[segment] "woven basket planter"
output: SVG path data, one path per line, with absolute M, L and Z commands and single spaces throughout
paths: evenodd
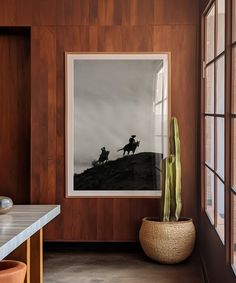
M 195 243 L 196 233 L 194 225 L 192 219 L 181 219 L 176 222 L 162 222 L 158 221 L 154 218 L 143 218 L 142 225 L 139 233 L 139 237 L 142 248 L 146 255 L 152 259 L 161 263 L 169 264 L 173 264 L 178 263 L 184 260 L 191 255 Z

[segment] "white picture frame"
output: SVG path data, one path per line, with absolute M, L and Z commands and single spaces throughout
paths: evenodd
M 66 198 L 93 197 L 125 197 L 132 198 L 161 197 L 161 192 L 160 188 L 146 190 L 138 189 L 114 189 L 110 190 L 108 186 L 106 189 L 93 189 L 93 185 L 90 189 L 74 189 L 74 182 L 75 174 L 79 175 L 83 173 L 76 173 L 74 168 L 81 168 L 74 165 L 79 164 L 79 160 L 86 159 L 85 151 L 86 141 L 82 142 L 82 139 L 86 139 L 84 132 L 79 135 L 77 129 L 82 128 L 78 125 L 81 119 L 75 119 L 76 111 L 83 112 L 83 120 L 86 121 L 86 103 L 83 98 L 78 104 L 80 96 L 81 88 L 77 85 L 80 80 L 80 86 L 83 85 L 82 89 L 87 92 L 88 104 L 90 100 L 89 97 L 91 90 L 86 90 L 86 84 L 90 85 L 86 79 L 91 74 L 91 79 L 94 83 L 94 89 L 98 88 L 99 79 L 95 78 L 97 73 L 94 72 L 94 78 L 92 77 L 94 68 L 90 67 L 95 61 L 97 67 L 102 73 L 102 68 L 106 69 L 108 64 L 110 77 L 109 83 L 112 79 L 112 67 L 117 68 L 117 63 L 120 68 L 124 68 L 124 72 L 129 72 L 135 69 L 135 62 L 137 62 L 137 66 L 141 65 L 142 72 L 145 65 L 150 65 L 155 67 L 155 62 L 162 64 L 161 70 L 162 74 L 157 73 L 163 82 L 161 87 L 163 102 L 161 106 L 162 110 L 162 122 L 165 118 L 165 135 L 163 134 L 164 130 L 162 128 L 162 154 L 165 158 L 168 152 L 169 121 L 170 115 L 170 53 L 82 53 L 66 52 L 65 55 L 65 150 L 66 190 Z M 77 146 L 75 150 L 75 142 L 79 139 L 81 145 L 81 159 L 80 159 Z M 153 92 L 157 93 L 157 86 L 155 86 L 158 80 L 154 72 L 153 87 Z M 122 66 L 123 62 L 126 67 L 128 63 L 132 64 L 132 68 L 126 68 Z M 97 105 L 95 100 L 94 111 L 96 113 Z M 124 76 L 120 77 L 123 86 Z M 152 70 L 150 66 L 151 71 L 147 75 L 151 76 Z M 154 107 L 158 107 L 153 100 Z M 142 76 L 138 73 L 139 76 L 142 81 Z M 86 64 L 90 65 L 87 69 Z M 117 75 L 114 79 L 118 80 Z M 83 76 L 84 80 L 79 78 Z M 118 117 L 116 118 L 121 120 L 123 119 Z M 102 121 L 106 120 L 105 116 Z M 96 133 L 94 138 L 96 141 Z M 119 74 L 123 73 L 122 70 Z M 87 74 L 82 72 L 88 72 Z M 133 80 L 131 84 L 135 82 Z

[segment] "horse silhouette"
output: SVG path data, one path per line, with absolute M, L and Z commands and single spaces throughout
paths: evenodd
M 116 151 L 120 151 L 123 150 L 123 157 L 127 151 L 128 156 L 131 151 L 133 154 L 134 154 L 136 150 L 137 146 L 138 148 L 140 144 L 140 141 L 138 141 L 132 144 L 129 144 L 131 143 L 125 145 L 124 147 Z

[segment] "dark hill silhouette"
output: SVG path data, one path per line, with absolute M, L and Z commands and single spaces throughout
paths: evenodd
M 160 188 L 160 167 L 162 155 L 157 153 L 144 152 L 136 154 L 133 155 L 125 156 L 116 160 L 109 161 L 104 164 L 93 167 L 86 170 L 80 174 L 74 174 L 74 190 L 154 190 Z

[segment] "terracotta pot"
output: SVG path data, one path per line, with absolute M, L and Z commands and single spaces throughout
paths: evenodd
M 195 243 L 196 233 L 194 225 L 192 219 L 183 218 L 176 222 L 161 222 L 154 218 L 144 218 L 142 224 L 139 235 L 140 242 L 143 249 L 147 256 L 156 261 L 167 264 L 173 264 L 178 263 L 184 260 L 191 255 Z
M 8 260 L 2 260 L 4 261 L 0 261 L 0 282 L 3 283 L 24 283 L 24 281 L 26 273 L 26 264 L 23 263 L 18 261 Z

